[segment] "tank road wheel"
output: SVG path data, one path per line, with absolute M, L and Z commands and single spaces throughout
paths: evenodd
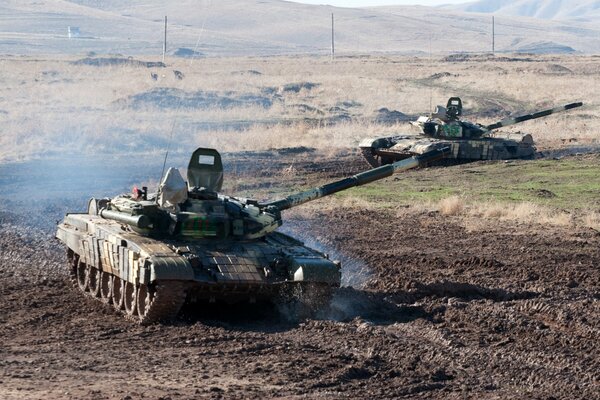
M 100 296 L 103 302 L 107 304 L 112 304 L 112 294 L 113 276 L 106 272 L 102 271 L 100 277 Z
M 135 285 L 129 282 L 125 282 L 123 295 L 125 312 L 129 316 L 133 316 L 133 317 L 137 316 L 137 289 Z
M 82 262 L 78 262 L 77 265 L 76 276 L 77 284 L 81 291 L 83 292 L 87 292 L 89 283 L 89 278 L 88 269 L 87 265 Z
M 114 308 L 120 311 L 124 309 L 124 282 L 120 277 L 115 276 L 112 280 L 112 288 L 111 293 L 112 301 Z
M 147 316 L 148 311 L 154 299 L 155 292 L 154 287 L 150 287 L 149 286 L 141 284 L 138 290 L 137 301 L 137 308 L 140 319 L 142 319 Z
M 94 267 L 89 266 L 88 269 L 88 285 L 89 293 L 92 297 L 96 298 L 100 297 L 100 283 L 102 271 Z
M 139 323 L 145 325 L 160 321 L 167 321 L 176 317 L 184 303 L 186 298 L 186 286 L 183 282 L 169 281 L 158 282 L 156 285 L 140 285 L 138 290 L 137 303 L 138 318 Z

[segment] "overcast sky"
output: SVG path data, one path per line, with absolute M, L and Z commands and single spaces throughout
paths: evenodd
M 317 4 L 326 4 L 341 7 L 361 7 L 385 5 L 417 5 L 430 6 L 453 3 L 454 4 L 467 2 L 470 0 L 292 0 L 300 3 Z

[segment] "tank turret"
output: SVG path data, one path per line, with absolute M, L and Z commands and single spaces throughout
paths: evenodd
M 446 107 L 437 106 L 435 111 L 429 116 L 423 116 L 411 123 L 420 128 L 423 134 L 430 137 L 448 139 L 475 139 L 484 137 L 493 130 L 544 117 L 560 112 L 583 106 L 582 102 L 571 103 L 566 105 L 532 113 L 513 118 L 509 118 L 487 125 L 483 125 L 460 119 L 463 113 L 463 109 L 462 100 L 458 97 L 453 97 L 448 100 Z
M 131 195 L 121 195 L 101 205 L 94 204 L 90 212 L 102 218 L 112 220 L 127 226 L 133 231 L 152 237 L 173 237 L 193 239 L 209 238 L 246 240 L 259 238 L 277 229 L 282 224 L 281 211 L 354 187 L 370 183 L 390 176 L 397 172 L 426 165 L 442 158 L 448 154 L 447 149 L 436 150 L 391 164 L 375 168 L 328 184 L 291 195 L 277 201 L 263 202 L 219 194 L 223 179 L 223 169 L 220 155 L 216 150 L 200 148 L 193 153 L 188 169 L 187 184 L 176 169 L 170 169 L 162 181 L 157 194 L 148 198 Z

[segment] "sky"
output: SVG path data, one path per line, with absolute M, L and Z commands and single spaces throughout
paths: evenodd
M 326 4 L 341 7 L 362 7 L 386 5 L 415 5 L 432 6 L 451 3 L 455 4 L 468 2 L 474 0 L 292 0 L 296 2 L 311 4 Z

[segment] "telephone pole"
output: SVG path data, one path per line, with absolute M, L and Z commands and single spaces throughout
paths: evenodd
M 163 48 L 162 61 L 164 64 L 165 60 L 165 56 L 167 49 L 167 16 L 165 16 L 164 23 L 164 37 Z
M 492 16 L 492 54 L 495 54 L 495 18 L 496 17 Z
M 331 17 L 331 60 L 333 61 L 335 54 L 334 34 L 334 15 L 332 12 Z

